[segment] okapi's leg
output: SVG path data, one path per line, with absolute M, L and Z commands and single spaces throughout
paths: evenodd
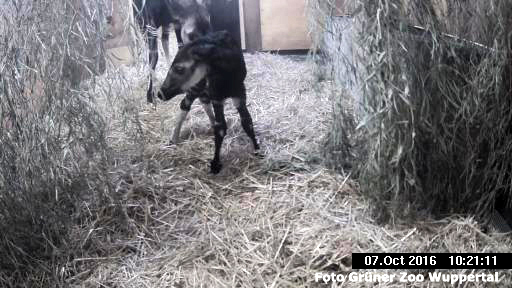
M 177 24 L 174 24 L 175 33 L 178 45 L 178 48 L 181 48 L 184 44 L 181 35 L 181 25 Z
M 213 106 L 215 117 L 214 134 L 215 132 L 215 152 L 213 160 L 211 162 L 211 173 L 215 174 L 219 173 L 222 168 L 222 165 L 220 161 L 220 155 L 223 139 L 226 134 L 227 126 L 224 115 L 224 107 L 223 102 L 214 101 Z
M 155 75 L 155 69 L 157 64 L 158 58 L 157 32 L 157 30 L 154 26 L 147 25 L 147 32 L 149 51 L 149 62 L 150 68 L 149 85 L 147 93 L 147 103 L 153 103 L 154 92 L 153 91 L 153 79 Z
M 215 123 L 215 119 L 210 99 L 206 88 L 207 84 L 207 82 L 205 78 L 198 83 L 191 89 L 192 93 L 196 93 L 208 117 L 211 124 L 212 129 Z
M 255 136 L 255 132 L 254 131 L 252 118 L 247 108 L 246 103 L 245 97 L 240 97 L 242 98 L 232 98 L 233 103 L 234 105 L 237 109 L 239 113 L 241 121 L 242 126 L 245 132 L 249 137 L 252 141 L 256 156 L 257 154 L 258 156 L 259 145 Z
M 162 26 L 162 40 L 161 40 L 164 52 L 164 53 L 169 64 L 171 64 L 172 60 L 169 53 L 169 36 L 171 32 L 171 24 L 170 24 L 166 26 Z
M 200 100 L 201 103 L 210 121 L 211 125 L 211 127 L 214 127 L 215 123 L 215 117 L 212 109 L 212 105 L 210 99 L 207 97 L 201 97 Z
M 181 111 L 179 116 L 178 121 L 172 136 L 171 142 L 177 144 L 179 141 L 179 137 L 182 125 L 187 115 L 190 110 L 193 103 L 197 98 L 200 98 L 202 103 L 204 107 L 205 105 L 203 101 L 207 100 L 209 103 L 208 95 L 206 92 L 206 80 L 204 79 L 191 88 L 189 92 L 187 92 L 185 98 L 181 101 L 180 106 Z M 214 119 L 213 113 L 209 104 L 207 105 L 209 106 L 204 108 L 209 118 L 213 126 L 215 120 Z
M 186 117 L 190 110 L 193 103 L 197 97 L 197 94 L 191 93 L 187 93 L 184 99 L 182 100 L 180 104 L 180 108 L 181 110 L 172 136 L 170 145 L 179 143 L 179 137 L 182 125 L 186 118 Z

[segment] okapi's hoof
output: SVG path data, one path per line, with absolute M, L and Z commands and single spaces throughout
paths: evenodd
M 148 90 L 147 97 L 147 102 L 148 104 L 152 104 L 153 102 L 153 96 L 154 98 L 153 92 L 149 92 Z
M 254 152 L 254 156 L 260 159 L 263 159 L 264 157 L 263 152 L 262 154 L 260 150 L 255 150 Z
M 178 145 L 180 142 L 180 138 L 175 136 L 173 136 L 169 141 L 169 145 Z
M 161 90 L 158 90 L 157 95 L 157 96 L 160 100 L 164 100 L 165 102 L 165 98 Z
M 217 174 L 221 171 L 222 167 L 222 164 L 219 162 L 211 161 L 210 166 L 210 172 L 213 174 Z

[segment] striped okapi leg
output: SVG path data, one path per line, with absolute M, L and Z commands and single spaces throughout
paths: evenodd
M 220 101 L 214 101 L 213 106 L 215 117 L 214 134 L 215 132 L 215 148 L 214 157 L 211 163 L 211 173 L 215 174 L 219 173 L 222 168 L 222 165 L 220 161 L 220 155 L 223 139 L 226 134 L 227 126 L 224 115 L 224 104 Z
M 245 97 L 241 97 L 243 98 L 232 98 L 233 103 L 239 113 L 241 121 L 242 126 L 245 132 L 249 137 L 252 141 L 255 152 L 256 153 L 254 154 L 259 156 L 259 145 L 255 136 L 255 132 L 254 131 L 252 118 L 246 106 L 246 102 Z
M 181 35 L 181 25 L 177 24 L 174 25 L 175 31 L 175 33 L 178 45 L 178 48 L 181 48 L 184 44 Z
M 149 61 L 150 69 L 149 84 L 147 94 L 147 103 L 153 103 L 154 92 L 153 89 L 153 79 L 155 75 L 155 69 L 158 61 L 158 57 L 157 34 L 157 29 L 152 26 L 148 25 L 146 27 L 148 41 L 149 51 Z
M 212 129 L 213 128 L 215 124 L 215 119 L 213 111 L 211 102 L 209 98 L 208 97 L 204 97 L 199 99 L 208 117 L 211 124 Z
M 192 88 L 193 93 L 196 93 L 208 117 L 211 124 L 212 129 L 215 123 L 215 119 L 210 99 L 207 90 L 207 83 L 206 79 L 203 79 L 197 84 Z
M 170 145 L 179 143 L 179 137 L 182 125 L 186 118 L 186 117 L 190 110 L 193 103 L 197 97 L 196 94 L 191 93 L 187 93 L 184 99 L 181 101 L 180 106 L 180 110 L 181 110 L 179 115 L 177 121 L 171 140 L 169 144 Z
M 169 67 L 172 62 L 172 60 L 169 53 L 169 36 L 171 32 L 172 28 L 172 24 L 168 24 L 170 25 L 162 26 L 162 44 L 165 56 L 169 65 Z

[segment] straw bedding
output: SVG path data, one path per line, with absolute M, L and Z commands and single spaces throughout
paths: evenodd
M 246 55 L 249 74 L 246 81 L 249 108 L 266 158 L 259 159 L 252 156 L 250 143 L 240 126 L 238 115 L 230 102 L 225 109 L 229 129 L 222 151 L 224 168 L 220 175 L 208 174 L 208 164 L 213 152 L 213 139 L 207 118 L 200 105 L 195 104 L 182 130 L 182 144 L 166 147 L 179 107 L 180 97 L 167 103 L 158 103 L 156 107 L 144 105 L 146 76 L 141 65 L 120 70 L 127 79 L 132 79 L 135 89 L 118 89 L 119 93 L 127 93 L 141 124 L 125 123 L 114 113 L 109 115 L 113 129 L 109 139 L 116 149 L 116 168 L 110 171 L 126 222 L 119 222 L 116 209 L 102 208 L 94 222 L 75 228 L 76 237 L 81 239 L 81 254 L 67 265 L 70 273 L 65 282 L 75 287 L 325 287 L 314 281 L 314 273 L 350 273 L 352 252 L 457 252 L 506 251 L 511 241 L 501 235 L 485 236 L 474 220 L 454 217 L 443 221 L 418 223 L 414 226 L 377 226 L 369 216 L 367 203 L 358 192 L 358 184 L 352 181 L 349 175 L 342 175 L 325 168 L 322 152 L 332 107 L 328 83 L 314 83 L 312 62 L 264 53 Z M 127 139 L 126 127 L 131 127 L 144 135 L 137 141 Z M 156 70 L 161 81 L 166 73 L 163 63 Z M 399 283 L 388 283 L 380 287 L 404 287 Z M 346 283 L 346 287 L 363 287 L 362 283 Z
M 109 66 L 103 75 L 63 89 L 52 73 L 40 73 L 55 66 L 51 59 L 62 59 L 65 50 L 41 49 L 55 54 L 54 58 L 37 58 L 35 74 L 45 76 L 44 99 L 61 105 L 49 105 L 49 112 L 31 106 L 23 128 L 19 131 L 32 146 L 12 139 L 11 134 L 17 130 L 1 127 L 2 153 L 18 160 L 21 154 L 30 167 L 2 158 L 3 162 L 30 174 L 5 173 L 10 167 L 2 165 L 0 188 L 0 249 L 0 287 L 325 287 L 315 281 L 315 273 L 347 273 L 351 271 L 351 252 L 510 252 L 510 236 L 493 233 L 484 234 L 476 221 L 458 216 L 436 221 L 425 218 L 421 222 L 378 225 L 370 215 L 370 206 L 367 202 L 352 174 L 328 169 L 333 159 L 324 152 L 328 139 L 338 138 L 331 127 L 341 127 L 332 116 L 333 107 L 353 114 L 353 98 L 328 81 L 318 81 L 315 75 L 315 66 L 309 59 L 260 53 L 246 56 L 249 74 L 246 81 L 249 107 L 262 148 L 264 159 L 253 157 L 251 144 L 242 130 L 234 107 L 228 102 L 226 109 L 229 130 L 222 150 L 223 172 L 214 176 L 208 173 L 208 164 L 213 154 L 213 139 L 207 118 L 199 104 L 194 106 L 182 130 L 182 143 L 176 146 L 166 146 L 176 119 L 180 98 L 155 106 L 146 106 L 147 65 L 144 61 L 146 51 L 137 56 L 137 65 L 117 68 Z M 22 91 L 10 60 L 16 57 L 1 57 L 2 84 Z M 28 37 L 27 51 L 37 48 L 41 40 L 30 33 L 9 33 Z M 64 33 L 52 32 L 44 43 L 65 43 Z M 510 287 L 511 271 L 502 271 L 499 287 Z M 64 2 L 43 1 L 50 16 Z M 156 76 L 160 82 L 166 74 L 165 59 L 161 57 Z M 1 94 L 19 102 L 19 107 L 25 108 L 23 94 Z M 344 283 L 344 287 L 375 287 L 374 283 Z M 58 190 L 39 186 L 46 179 L 52 180 Z M 404 287 L 403 283 L 378 284 L 382 287 Z M 51 122 L 68 124 L 62 132 Z M 92 35 L 98 35 L 98 26 L 89 25 Z M 23 191 L 9 188 L 21 183 L 25 185 Z M 414 284 L 418 287 L 433 287 L 430 282 Z M 39 143 L 57 143 L 49 150 Z M 62 13 L 61 18 L 74 23 L 67 13 Z M 490 287 L 481 282 L 474 287 Z

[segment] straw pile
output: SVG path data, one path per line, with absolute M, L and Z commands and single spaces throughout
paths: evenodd
M 47 86 L 43 99 L 53 100 L 54 110 L 44 110 L 25 120 L 23 144 L 11 138 L 12 130 L 0 129 L 2 147 L 14 147 L 18 162 L 2 158 L 0 189 L 0 287 L 326 287 L 315 281 L 315 273 L 350 273 L 352 252 L 509 252 L 510 238 L 497 234 L 483 235 L 478 224 L 471 218 L 454 217 L 440 221 L 426 220 L 409 225 L 378 226 L 370 215 L 370 207 L 349 175 L 327 169 L 323 148 L 334 121 L 331 116 L 333 97 L 339 96 L 331 81 L 317 82 L 314 64 L 303 59 L 262 53 L 246 56 L 249 74 L 246 81 L 249 107 L 265 157 L 261 159 L 252 156 L 250 143 L 240 126 L 234 107 L 228 103 L 226 113 L 229 130 L 224 143 L 222 157 L 224 168 L 220 175 L 208 174 L 208 164 L 213 154 L 213 139 L 207 118 L 199 105 L 194 105 L 182 130 L 182 144 L 170 147 L 166 146 L 176 119 L 180 97 L 167 103 L 158 103 L 156 107 L 146 106 L 147 69 L 143 46 L 136 66 L 118 68 L 108 65 L 104 75 L 80 83 L 80 91 Z M 68 129 L 76 134 L 52 135 L 58 123 L 69 121 Z M 156 76 L 161 81 L 166 73 L 165 60 L 161 57 Z M 18 82 L 2 69 L 2 80 L 15 88 Z M 41 58 L 40 69 L 54 65 L 57 58 Z M 499 285 L 510 285 L 511 271 L 504 271 Z M 14 175 L 7 170 L 13 162 L 20 174 Z M 380 287 L 403 287 L 404 283 L 387 283 Z M 37 50 L 38 44 L 29 41 L 28 51 Z M 67 99 L 73 100 L 69 106 L 54 104 Z M 363 287 L 361 283 L 345 283 L 344 287 Z M 46 144 L 55 143 L 52 150 L 41 150 Z M 431 287 L 431 283 L 418 283 L 417 287 Z M 11 155 L 7 149 L 2 149 L 2 157 Z M 22 212 L 32 213 L 29 217 L 19 218 Z M 69 83 L 63 80 L 48 83 Z
M 512 5 L 505 1 L 492 1 L 488 3 L 460 1 L 412 1 L 387 0 L 383 1 L 362 1 L 361 12 L 354 17 L 357 48 L 354 52 L 359 58 L 350 63 L 357 67 L 357 79 L 363 95 L 356 95 L 357 109 L 363 109 L 363 113 L 352 114 L 336 108 L 334 118 L 339 124 L 332 129 L 339 134 L 330 142 L 334 148 L 345 145 L 351 150 L 358 169 L 363 191 L 372 199 L 380 220 L 406 219 L 426 213 L 441 216 L 453 213 L 469 213 L 485 220 L 492 213 L 496 199 L 507 204 L 511 196 L 509 148 L 512 140 L 510 132 L 511 111 L 510 98 L 509 25 Z M 321 21 L 317 19 L 315 28 L 325 33 L 333 32 L 325 29 L 333 26 L 334 1 L 329 2 L 310 1 L 313 15 L 322 17 Z M 334 71 L 345 69 L 338 60 L 332 63 Z M 355 116 L 359 128 L 356 132 L 354 123 L 345 121 Z M 354 149 L 352 143 L 365 143 Z M 346 134 L 358 136 L 346 139 Z
M 103 9 L 99 1 L 28 1 L 20 0 L 0 2 L 0 203 L 0 287 L 22 287 L 24 282 L 30 287 L 45 287 L 52 281 L 48 277 L 58 270 L 57 264 L 70 258 L 70 251 L 65 247 L 69 244 L 68 228 L 72 225 L 76 202 L 81 200 L 85 193 L 89 194 L 91 206 L 102 199 L 110 184 L 105 178 L 106 151 L 105 128 L 102 117 L 93 106 L 94 99 L 84 82 L 105 69 L 101 45 L 102 26 L 100 21 Z M 31 277 L 36 274 L 47 277 Z
M 330 83 L 316 83 L 312 63 L 283 56 L 261 53 L 246 56 L 249 74 L 247 80 L 249 110 L 252 114 L 266 159 L 258 159 L 250 155 L 251 145 L 240 126 L 234 107 L 228 103 L 226 112 L 229 129 L 223 150 L 224 170 L 217 176 L 208 175 L 208 164 L 213 152 L 213 137 L 209 131 L 209 122 L 200 105 L 194 105 L 182 131 L 183 142 L 177 146 L 165 147 L 177 117 L 180 97 L 169 102 L 142 108 L 145 100 L 146 77 L 141 65 L 118 71 L 136 84 L 130 97 L 137 106 L 144 142 L 143 147 L 129 144 L 121 130 L 113 129 L 109 139 L 119 153 L 111 173 L 127 222 L 119 224 L 115 213 L 104 208 L 95 220 L 76 227 L 75 234 L 80 241 L 79 255 L 65 266 L 65 283 L 71 287 L 93 286 L 160 287 L 326 287 L 314 280 L 315 273 L 350 273 L 352 252 L 449 251 L 507 251 L 511 241 L 501 235 L 485 236 L 473 219 L 452 218 L 443 221 L 418 223 L 414 226 L 380 227 L 368 216 L 369 208 L 358 192 L 358 186 L 349 177 L 324 168 L 323 147 L 327 130 L 330 126 L 331 98 Z M 166 72 L 165 65 L 161 62 L 157 68 L 158 79 L 162 80 Z M 381 287 L 404 287 L 399 283 L 389 283 Z M 346 283 L 346 287 L 362 287 L 360 283 Z M 504 284 L 511 274 L 502 273 Z M 111 127 L 123 127 L 114 120 Z

